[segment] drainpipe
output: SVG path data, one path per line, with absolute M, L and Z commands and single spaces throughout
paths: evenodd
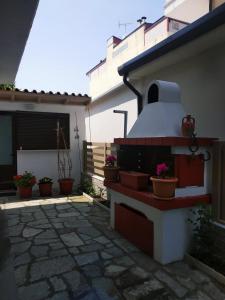
M 124 74 L 123 79 L 124 84 L 137 96 L 137 102 L 138 112 L 138 116 L 141 112 L 143 107 L 143 98 L 141 94 L 128 80 L 128 74 Z

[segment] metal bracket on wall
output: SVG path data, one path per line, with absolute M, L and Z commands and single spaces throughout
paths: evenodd
M 127 125 L 128 115 L 128 111 L 120 110 L 113 110 L 114 113 L 117 113 L 124 114 L 124 138 L 128 137 L 127 136 Z

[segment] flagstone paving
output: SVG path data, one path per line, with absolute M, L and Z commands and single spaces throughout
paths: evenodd
M 71 199 L 64 198 L 44 199 L 25 201 L 18 201 L 14 198 L 1 198 L 0 203 L 8 218 L 8 233 L 11 241 L 16 281 L 20 300 L 73 300 L 77 299 L 88 300 L 108 300 L 112 299 L 143 300 L 153 299 L 164 300 L 174 299 L 197 300 L 225 300 L 225 289 L 202 272 L 192 268 L 184 262 L 177 262 L 163 267 L 149 257 L 145 255 L 110 228 L 108 212 L 80 197 L 75 197 Z

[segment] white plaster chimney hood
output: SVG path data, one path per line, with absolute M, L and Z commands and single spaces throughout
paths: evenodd
M 181 136 L 181 127 L 182 119 L 186 114 L 181 103 L 180 88 L 177 83 L 157 80 L 154 80 L 149 86 L 147 97 L 147 103 L 144 107 L 136 122 L 135 122 L 128 135 L 128 138 L 151 137 L 174 137 Z

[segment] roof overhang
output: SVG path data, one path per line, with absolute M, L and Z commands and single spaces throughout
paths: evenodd
M 35 15 L 38 6 L 39 0 L 22 0 L 18 1 L 12 0 L 2 0 L 1 4 L 0 23 L 1 33 L 0 62 L 0 83 L 12 83 L 14 82 L 25 47 L 32 25 Z
M 119 75 L 129 75 L 130 78 L 134 73 L 137 78 L 144 76 L 144 73 L 156 71 L 166 66 L 171 65 L 191 56 L 193 56 L 205 50 L 220 44 L 224 42 L 225 38 L 225 3 L 212 12 L 204 16 L 198 20 L 151 48 L 127 62 L 118 68 Z
M 86 95 L 74 95 L 76 96 L 66 94 L 62 95 L 45 93 L 29 92 L 16 91 L 0 90 L 0 102 L 3 101 L 9 101 L 12 103 L 18 102 L 29 103 L 34 103 L 41 104 L 39 103 L 48 104 L 52 104 L 71 105 L 86 105 L 90 102 L 90 98 Z
M 160 58 L 148 63 L 141 67 L 129 73 L 129 79 L 136 80 L 140 80 L 138 79 L 144 78 L 154 73 L 166 68 L 173 68 L 173 66 L 178 64 L 184 61 L 190 60 L 196 56 L 203 54 L 207 51 L 212 51 L 212 53 L 219 53 L 214 50 L 220 48 L 224 49 L 225 45 L 225 26 L 221 26 L 216 29 L 193 41 L 188 44 L 178 48 L 173 51 L 167 53 Z

